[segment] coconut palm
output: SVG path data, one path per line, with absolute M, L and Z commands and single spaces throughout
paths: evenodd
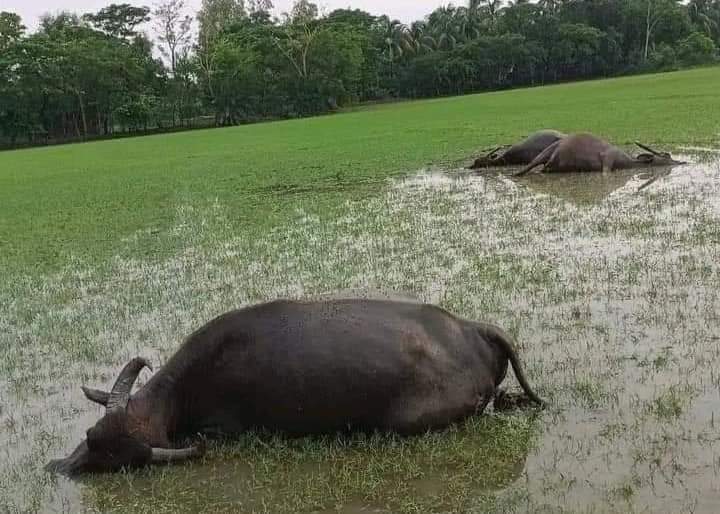
M 456 7 L 450 6 L 438 8 L 430 14 L 426 20 L 424 34 L 430 46 L 438 50 L 449 50 L 475 39 L 479 38 L 482 33 L 487 31 L 487 27 L 484 21 L 487 17 L 484 9 L 475 6 L 465 7 Z
M 434 46 L 437 50 L 454 48 L 458 43 L 460 39 L 460 28 L 456 14 L 456 8 L 451 5 L 438 8 L 429 15 L 427 19 L 427 35 L 431 37 L 434 42 Z
M 391 20 L 384 16 L 381 21 L 383 24 L 383 54 L 389 62 L 395 62 L 408 52 L 412 51 L 414 47 L 410 33 L 407 26 L 397 20 Z
M 483 26 L 486 19 L 489 23 L 487 24 L 492 28 L 496 27 L 500 12 L 503 6 L 503 0 L 469 0 L 467 8 L 472 17 L 477 21 L 479 26 Z

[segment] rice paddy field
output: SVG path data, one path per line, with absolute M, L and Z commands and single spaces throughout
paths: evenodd
M 489 512 L 576 513 L 720 513 L 720 123 L 720 67 L 697 70 L 375 107 L 313 119 L 2 153 L 0 161 L 0 512 L 484 513 Z M 287 439 L 269 433 L 248 433 L 238 441 L 212 443 L 204 459 L 192 463 L 69 480 L 42 471 L 47 460 L 68 455 L 103 412 L 83 397 L 79 386 L 108 387 L 126 360 L 140 354 L 161 367 L 188 333 L 225 310 L 278 297 L 295 298 L 346 290 L 394 291 L 442 306 L 463 317 L 495 322 L 514 334 L 531 383 L 550 404 L 544 411 L 488 412 L 445 430 L 407 439 L 382 435 Z M 514 141 L 539 128 L 593 132 L 629 149 L 635 139 L 670 151 L 690 163 L 670 169 L 512 178 L 508 169 L 475 174 L 461 169 L 483 149 Z M 511 373 L 505 385 L 518 389 Z

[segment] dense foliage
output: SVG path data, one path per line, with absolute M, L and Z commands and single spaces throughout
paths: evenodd
M 713 63 L 720 47 L 720 0 L 549 0 L 529 1 L 471 0 L 467 6 L 439 8 L 422 20 L 409 25 L 358 10 L 337 10 L 320 17 L 317 6 L 307 0 L 297 0 L 291 12 L 279 19 L 271 17 L 269 0 L 205 0 L 196 18 L 199 26 L 196 37 L 182 0 L 164 0 L 153 9 L 117 3 L 81 18 L 69 13 L 43 17 L 39 30 L 29 36 L 18 15 L 0 12 L 0 141 L 6 145 L 61 141 L 202 124 L 227 125 L 272 118 L 305 116 L 329 111 L 352 103 L 384 99 L 430 97 Z M 138 28 L 152 22 L 164 60 L 153 57 L 153 43 Z

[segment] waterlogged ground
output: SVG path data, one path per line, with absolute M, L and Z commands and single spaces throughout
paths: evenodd
M 720 512 L 720 289 L 720 165 L 714 152 L 692 155 L 695 164 L 660 172 L 526 177 L 517 181 L 495 171 L 482 175 L 425 171 L 390 184 L 376 196 L 317 212 L 311 192 L 293 223 L 266 233 L 229 233 L 226 206 L 179 207 L 171 235 L 150 229 L 125 240 L 126 249 L 101 267 L 79 260 L 52 276 L 8 277 L 0 288 L 0 512 L 54 511 L 59 512 L 445 512 Z M 412 439 L 370 437 L 281 440 L 266 434 L 250 434 L 238 443 L 213 446 L 204 462 L 72 482 L 43 473 L 42 464 L 71 450 L 102 411 L 82 398 L 79 385 L 107 386 L 127 359 L 139 353 L 160 366 L 189 332 L 223 310 L 278 296 L 300 297 L 347 289 L 395 290 L 445 307 L 465 317 L 497 322 L 517 336 L 531 382 L 552 404 L 544 413 L 491 413 L 450 430 Z M 187 242 L 185 251 L 168 260 L 140 260 L 142 243 L 149 237 L 175 237 Z

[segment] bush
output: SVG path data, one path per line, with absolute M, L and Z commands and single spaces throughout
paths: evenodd
M 669 44 L 662 43 L 655 48 L 651 53 L 649 57 L 649 64 L 651 69 L 667 71 L 678 69 L 678 60 L 676 51 Z
M 690 65 L 708 64 L 717 60 L 717 49 L 712 39 L 698 32 L 694 32 L 681 42 L 680 41 L 678 55 L 683 64 Z

